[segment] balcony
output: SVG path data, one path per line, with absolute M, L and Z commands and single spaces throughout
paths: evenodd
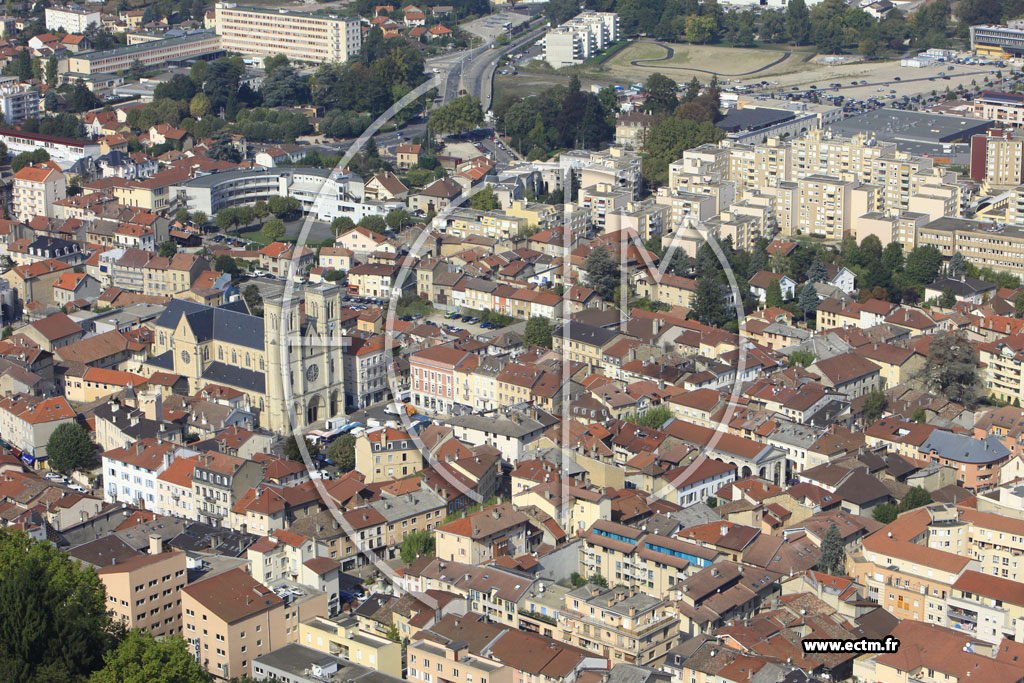
M 947 613 L 948 618 L 959 621 L 968 622 L 972 624 L 976 624 L 978 620 L 977 613 L 953 606 L 949 606 Z

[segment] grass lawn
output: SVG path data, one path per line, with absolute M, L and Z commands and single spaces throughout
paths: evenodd
M 665 44 L 673 49 L 674 53 L 671 59 L 642 65 L 632 65 L 633 61 L 656 59 L 666 56 L 666 50 L 661 45 L 646 41 L 639 41 L 621 51 L 604 65 L 605 73 L 635 82 L 642 81 L 652 73 L 659 72 L 677 80 L 697 74 L 699 79 L 706 80 L 710 75 L 692 69 L 716 72 L 722 77 L 746 73 L 766 66 L 779 59 L 783 55 L 777 50 L 726 47 L 713 45 Z M 803 55 L 794 54 L 782 62 L 762 72 L 766 76 L 801 69 Z

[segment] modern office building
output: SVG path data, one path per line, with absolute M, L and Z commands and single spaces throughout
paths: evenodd
M 971 48 L 980 56 L 986 56 L 1002 58 L 1010 58 L 1024 54 L 1024 20 L 1019 19 L 1008 22 L 1007 26 L 997 25 L 979 25 L 970 27 Z
M 218 35 L 208 32 L 200 32 L 179 37 L 167 38 L 109 50 L 87 52 L 69 56 L 67 71 L 87 75 L 115 72 L 128 69 L 137 63 L 145 67 L 166 65 L 168 61 L 185 60 L 200 57 L 207 57 L 221 52 L 221 41 Z
M 974 98 L 974 115 L 979 118 L 990 119 L 1003 124 L 1019 126 L 1024 125 L 1024 94 L 992 91 L 983 91 Z
M 215 7 L 216 15 L 216 29 L 224 49 L 245 55 L 264 56 L 283 54 L 292 61 L 318 63 L 347 61 L 360 51 L 362 36 L 359 17 L 333 17 L 286 10 L 240 6 L 233 3 L 217 3 Z

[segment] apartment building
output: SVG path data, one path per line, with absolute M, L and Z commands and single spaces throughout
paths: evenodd
M 530 551 L 534 534 L 530 519 L 507 501 L 487 508 L 435 528 L 434 532 L 437 558 L 476 565 L 485 563 L 502 556 L 517 557 Z
M 917 174 L 926 174 L 933 169 L 932 158 L 914 156 L 899 151 L 894 154 L 881 156 L 873 159 L 871 167 L 871 183 L 881 189 L 879 206 L 871 208 L 888 211 L 907 210 L 912 196 L 918 193 L 921 180 L 912 181 Z
M 606 588 L 588 584 L 566 594 L 564 609 L 559 614 L 557 636 L 563 641 L 607 659 L 613 665 L 621 662 L 644 666 L 661 657 L 678 641 L 679 618 L 666 608 L 667 601 L 622 585 Z
M 850 173 L 863 184 L 872 182 L 874 160 L 881 157 L 894 155 L 898 149 L 895 143 L 879 142 L 872 137 L 862 134 L 847 138 L 838 137 L 826 130 L 815 129 L 789 142 L 791 148 L 790 161 L 790 178 L 794 180 L 810 175 L 840 176 L 845 173 Z
M 402 678 L 402 645 L 394 641 L 360 630 L 358 622 L 354 617 L 348 617 L 331 619 L 323 616 L 316 616 L 299 624 L 298 641 L 303 646 L 354 662 L 358 664 L 391 676 Z
M 867 597 L 875 601 L 888 612 L 900 619 L 910 619 L 938 625 L 947 625 L 946 604 L 955 583 L 966 569 L 978 570 L 979 564 L 970 558 L 907 541 L 887 537 L 885 528 L 863 539 L 861 549 L 848 557 L 847 569 L 850 576 L 867 588 Z
M 357 410 L 381 401 L 389 394 L 388 373 L 390 355 L 387 351 L 383 335 L 367 339 L 349 336 L 350 343 L 344 347 L 344 372 L 343 370 L 346 410 Z
M 782 180 L 791 180 L 792 146 L 782 142 L 777 138 L 770 138 L 764 144 L 755 145 L 733 144 L 726 149 L 728 161 L 727 177 L 736 184 L 737 193 L 742 193 L 748 190 L 755 190 L 765 187 L 774 187 Z
M 62 31 L 69 34 L 84 34 L 89 26 L 102 27 L 102 16 L 100 11 L 96 9 L 84 9 L 74 6 L 62 7 L 46 7 L 44 14 L 45 28 L 50 31 Z
M 18 221 L 27 223 L 36 216 L 54 217 L 55 213 L 54 202 L 66 198 L 66 182 L 64 174 L 53 164 L 48 163 L 26 166 L 14 174 L 12 194 L 13 211 Z
M 672 586 L 723 556 L 717 550 L 679 539 L 652 533 L 603 519 L 594 522 L 583 538 L 580 553 L 580 573 L 585 579 L 600 575 L 612 584 L 635 587 L 653 595 L 665 595 Z
M 967 570 L 954 582 L 947 604 L 947 622 L 950 626 L 982 639 L 997 646 L 1005 638 L 1018 642 L 1024 637 L 1024 594 L 1018 581 L 1001 578 L 977 571 Z
M 234 676 L 251 675 L 251 663 L 253 659 L 285 645 L 287 641 L 285 625 L 285 601 L 242 569 L 236 568 L 197 581 L 182 589 L 181 607 L 183 615 L 183 636 L 189 644 L 191 652 L 207 672 L 219 678 L 228 679 Z
M 355 457 L 356 469 L 365 476 L 364 483 L 369 484 L 413 475 L 423 469 L 423 456 L 413 438 L 407 432 L 388 427 L 381 427 L 358 437 L 355 446 Z
M 199 455 L 192 475 L 193 495 L 196 520 L 212 526 L 228 526 L 230 511 L 245 492 L 259 484 L 263 477 L 263 468 L 258 462 L 215 452 L 210 452 Z
M 994 128 L 985 133 L 972 136 L 970 142 L 970 176 L 973 180 L 984 183 L 983 187 L 995 190 L 1012 188 L 1024 183 L 1024 135 L 1019 130 Z
M 988 267 L 998 271 L 1007 271 L 1016 275 L 1024 275 L 1024 229 L 1015 225 L 1006 225 L 946 216 L 916 227 L 915 246 L 935 246 L 947 260 L 958 251 L 970 262 L 981 268 Z
M 19 456 L 26 464 L 33 466 L 47 458 L 47 443 L 50 435 L 59 425 L 74 421 L 76 413 L 64 397 L 42 399 L 21 394 L 14 394 L 0 399 L 0 432 L 6 442 L 10 444 L 15 455 Z
M 0 86 L 0 112 L 8 125 L 17 125 L 31 118 L 39 118 L 40 112 L 39 104 L 40 100 L 38 88 L 29 84 L 20 83 L 15 80 L 12 82 L 3 82 Z
M 181 634 L 182 624 L 181 592 L 187 583 L 186 552 L 163 552 L 160 537 L 155 535 L 150 537 L 150 554 L 141 554 L 128 560 L 108 565 L 99 569 L 97 573 L 106 590 L 108 611 L 127 628 L 145 631 L 156 637 Z
M 543 40 L 543 58 L 555 69 L 581 63 L 590 58 L 606 48 L 611 44 L 619 40 L 619 16 L 613 12 L 600 12 L 586 10 L 567 22 L 548 31 Z
M 831 176 L 812 174 L 795 181 L 780 183 L 777 189 L 778 221 L 783 235 L 813 235 L 830 239 L 841 240 L 850 226 L 853 213 L 853 190 L 857 185 L 856 181 Z
M 157 511 L 159 504 L 159 490 L 157 479 L 177 457 L 189 457 L 197 454 L 169 441 L 148 438 L 142 439 L 124 447 L 105 451 L 101 458 L 104 480 L 104 499 L 111 503 L 119 502 L 133 504 L 148 510 Z
M 223 2 L 215 4 L 216 30 L 224 50 L 261 57 L 282 54 L 295 62 L 321 63 L 346 62 L 360 52 L 362 35 L 359 17 L 335 17 L 278 9 L 250 7 Z
M 430 347 L 412 354 L 409 359 L 412 396 L 413 404 L 428 410 L 444 413 L 452 413 L 456 405 L 455 386 L 456 372 L 470 372 L 479 360 L 475 355 L 443 345 Z
M 452 210 L 445 218 L 445 226 L 444 230 L 446 234 L 465 239 L 470 236 L 481 236 L 503 240 L 516 239 L 530 223 L 529 218 L 525 215 L 514 215 L 506 211 L 480 211 L 465 207 L 461 207 Z

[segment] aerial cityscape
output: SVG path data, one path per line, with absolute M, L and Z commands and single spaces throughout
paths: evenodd
M 376 4 L 367 0 L 41 0 L 6 0 L 0 25 L 0 683 L 1024 683 L 1024 0 L 448 0 L 451 4 Z

